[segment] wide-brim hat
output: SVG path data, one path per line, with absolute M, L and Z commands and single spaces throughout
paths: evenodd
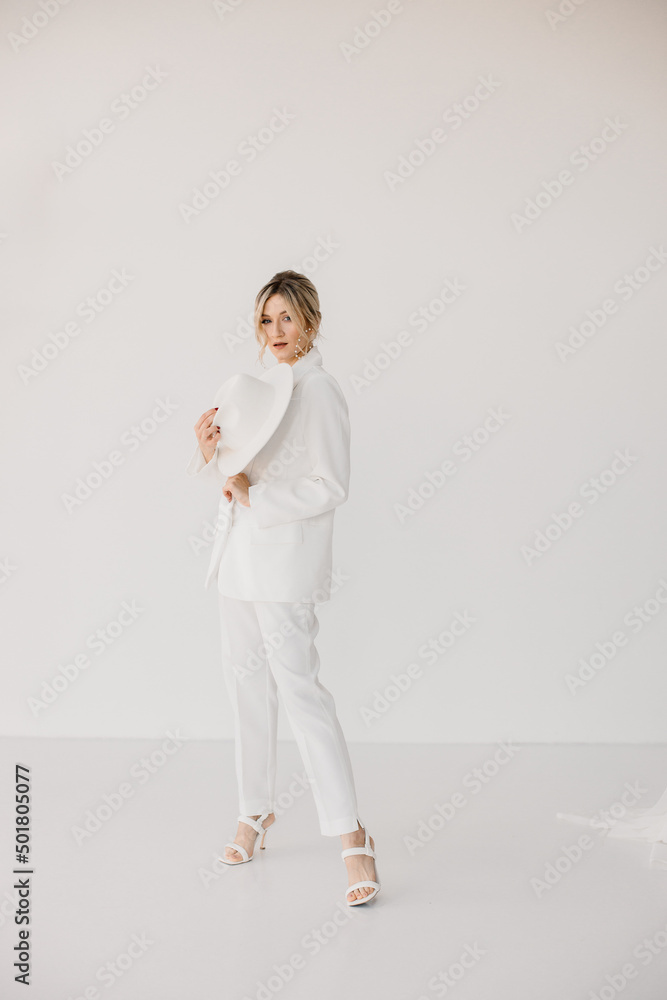
M 217 451 L 218 468 L 226 476 L 235 475 L 242 471 L 268 441 L 276 430 L 285 413 L 293 391 L 293 378 L 292 365 L 282 361 L 258 377 L 243 373 L 238 373 L 230 377 L 217 391 L 213 405 L 219 407 L 212 423 L 218 425 L 221 431 Z

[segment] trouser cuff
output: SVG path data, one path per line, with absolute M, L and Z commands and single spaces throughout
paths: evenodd
M 320 823 L 321 834 L 325 836 L 338 836 L 347 833 L 355 832 L 358 828 L 358 819 L 355 815 L 336 820 L 329 821 L 325 823 Z
M 263 800 L 247 800 L 239 803 L 239 813 L 244 815 L 251 816 L 260 815 L 264 813 L 275 813 L 275 807 Z

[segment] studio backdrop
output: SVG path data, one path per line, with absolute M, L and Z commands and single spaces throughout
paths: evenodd
M 664 654 L 667 625 L 664 302 L 667 277 L 665 7 L 648 2 L 465 2 L 452 0 L 167 2 L 10 0 L 2 5 L 3 172 L 0 252 L 5 276 L 2 384 L 1 603 L 3 626 L 2 733 L 46 737 L 159 737 L 177 728 L 188 738 L 232 738 L 234 725 L 222 677 L 215 590 L 204 588 L 219 498 L 216 488 L 184 474 L 196 442 L 193 427 L 223 381 L 236 372 L 262 373 L 251 317 L 256 292 L 275 273 L 290 267 L 312 278 L 324 313 L 319 348 L 349 402 L 353 467 L 348 501 L 336 511 L 332 599 L 319 607 L 321 679 L 334 694 L 347 739 L 376 742 L 658 742 L 666 740 Z M 282 716 L 279 738 L 292 738 Z

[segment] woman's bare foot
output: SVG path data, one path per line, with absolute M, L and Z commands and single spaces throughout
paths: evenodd
M 367 880 L 377 881 L 374 859 L 367 854 L 350 855 L 344 859 L 348 872 L 348 886 L 358 881 Z M 341 835 L 342 848 L 361 847 L 365 845 L 365 831 L 359 824 L 356 832 Z M 364 886 L 347 893 L 347 900 L 360 899 L 375 892 L 372 887 Z M 370 848 L 374 850 L 374 839 L 369 836 Z
M 256 831 L 246 823 L 239 822 L 238 830 L 234 840 L 238 845 L 243 847 L 248 854 L 249 858 L 253 855 L 254 845 L 258 835 Z M 230 847 L 226 847 L 224 856 L 228 860 L 234 862 L 240 862 L 244 860 L 239 852 Z M 275 816 L 272 812 L 265 820 L 262 825 L 266 830 L 275 820 Z M 259 819 L 259 814 L 249 816 L 255 820 Z

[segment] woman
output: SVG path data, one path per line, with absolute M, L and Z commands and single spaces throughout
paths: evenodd
M 314 796 L 322 835 L 340 836 L 348 874 L 347 904 L 358 905 L 376 897 L 380 887 L 374 863 L 374 842 L 359 819 L 350 758 L 331 694 L 318 680 L 319 658 L 314 642 L 319 628 L 314 605 L 329 599 L 334 511 L 348 496 L 350 434 L 348 408 L 340 386 L 324 368 L 316 342 L 321 320 L 317 290 L 308 278 L 291 270 L 277 273 L 258 293 L 255 303 L 255 332 L 261 361 L 267 346 L 279 364 L 292 366 L 293 386 L 284 416 L 272 436 L 240 473 L 225 478 L 215 457 L 225 443 L 214 421 L 216 407 L 205 411 L 195 425 L 198 446 L 187 472 L 212 476 L 222 485 L 221 505 L 232 503 L 224 531 L 218 531 L 216 558 L 224 675 L 235 717 L 235 757 L 241 815 L 235 841 L 226 845 L 224 863 L 239 864 L 252 860 L 256 837 L 262 833 L 260 849 L 275 818 L 274 811 L 278 690 L 293 731 Z

